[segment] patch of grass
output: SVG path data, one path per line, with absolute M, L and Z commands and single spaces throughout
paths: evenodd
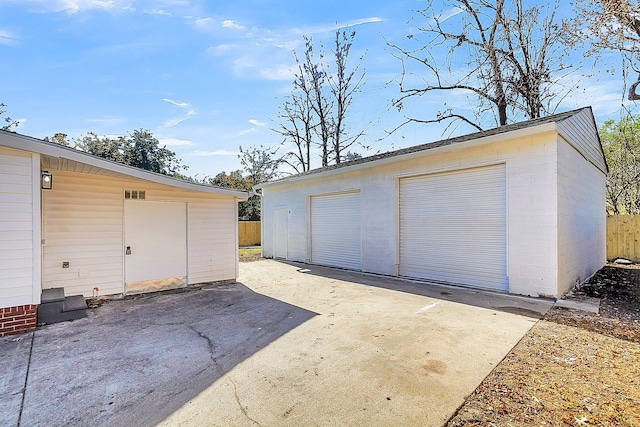
M 261 249 L 262 248 L 259 247 L 255 248 L 239 248 L 239 255 L 241 258 L 246 257 L 260 257 L 261 255 Z

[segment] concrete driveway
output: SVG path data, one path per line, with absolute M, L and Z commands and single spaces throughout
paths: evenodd
M 0 425 L 204 425 L 208 426 L 339 425 L 442 425 L 465 399 L 550 306 L 552 302 L 422 284 L 326 268 L 265 260 L 241 265 L 239 283 L 109 302 L 91 311 L 88 318 L 41 328 L 32 334 L 0 338 Z

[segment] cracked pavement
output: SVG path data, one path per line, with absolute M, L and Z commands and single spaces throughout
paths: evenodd
M 205 426 L 344 425 L 441 425 L 553 303 L 477 291 L 440 287 L 334 269 L 265 260 L 242 264 L 239 282 L 114 300 L 89 311 L 88 318 L 39 328 L 32 334 L 0 338 L 0 425 L 86 426 L 127 425 Z
M 28 359 L 32 334 L 0 338 L 0 362 L 4 368 L 0 373 L 0 391 L 2 395 L 0 406 L 0 426 L 31 425 L 58 426 L 155 425 L 214 382 L 240 362 L 282 335 L 315 315 L 311 312 L 254 292 L 243 284 L 235 283 L 190 290 L 138 296 L 123 300 L 112 300 L 91 311 L 86 319 L 41 327 L 33 333 L 33 353 L 30 365 Z M 22 411 L 20 407 L 27 371 L 28 375 Z

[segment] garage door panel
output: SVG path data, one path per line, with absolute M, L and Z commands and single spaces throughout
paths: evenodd
M 508 290 L 508 280 L 506 272 L 506 174 L 504 165 L 495 166 L 441 174 L 400 179 L 400 258 L 399 271 L 400 275 L 462 284 L 491 289 Z
M 361 264 L 360 192 L 355 192 L 335 194 L 311 196 L 311 262 L 317 264 L 360 270 Z

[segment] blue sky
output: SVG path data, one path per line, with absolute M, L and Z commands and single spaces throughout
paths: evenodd
M 356 30 L 356 39 L 350 57 L 355 60 L 364 54 L 361 66 L 366 72 L 365 83 L 352 108 L 350 118 L 352 128 L 367 128 L 365 142 L 373 148 L 364 155 L 441 139 L 442 129 L 437 126 L 411 125 L 387 138 L 381 138 L 403 120 L 401 115 L 389 107 L 391 98 L 397 95 L 397 86 L 388 83 L 401 74 L 400 62 L 393 58 L 385 41 L 401 42 L 411 29 L 413 12 L 426 4 L 417 0 L 304 2 L 299 0 L 245 0 L 241 2 L 182 0 L 0 0 L 0 102 L 5 103 L 11 117 L 22 122 L 16 132 L 40 138 L 62 132 L 74 138 L 93 130 L 100 135 L 121 135 L 139 128 L 149 129 L 190 167 L 186 174 L 202 176 L 239 169 L 238 146 L 278 144 L 281 138 L 270 130 L 277 115 L 277 108 L 291 88 L 293 64 L 292 49 L 300 48 L 304 34 L 330 47 L 336 28 L 349 25 Z M 580 88 L 561 103 L 560 111 L 592 104 L 598 121 L 616 117 L 620 104 L 621 84 L 617 76 L 589 70 L 566 77 L 564 83 Z M 425 112 L 435 111 L 444 102 L 464 104 L 467 98 L 450 95 L 446 99 L 434 97 L 422 100 L 413 107 Z M 619 61 L 612 55 L 614 67 Z

